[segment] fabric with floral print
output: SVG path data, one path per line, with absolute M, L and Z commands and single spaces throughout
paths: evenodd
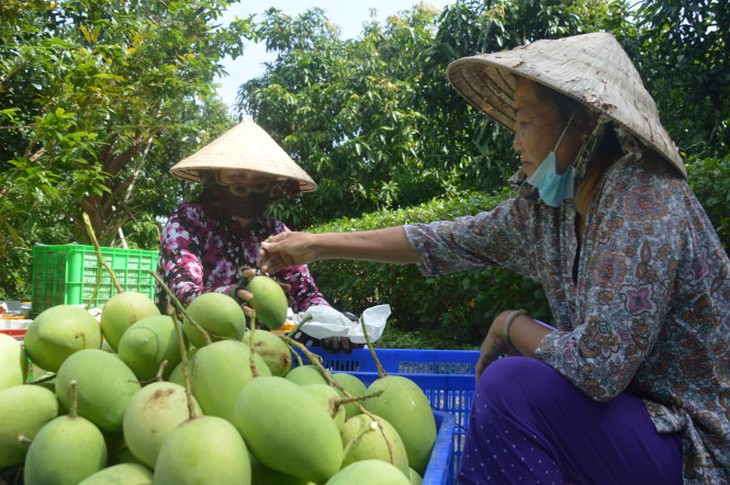
M 688 185 L 666 162 L 648 156 L 636 161 L 633 155 L 616 162 L 603 176 L 587 218 L 586 232 L 580 244 L 575 232 L 577 214 L 571 200 L 556 209 L 520 196 L 505 202 L 491 211 L 447 221 L 405 226 L 408 239 L 420 255 L 419 269 L 427 276 L 498 264 L 541 283 L 546 291 L 557 330 L 546 336 L 536 349 L 536 357 L 549 364 L 594 400 L 607 401 L 625 391 L 642 398 L 658 432 L 683 432 L 683 480 L 689 484 L 728 484 L 730 465 L 730 261 L 704 211 Z M 574 277 L 573 266 L 577 255 L 578 267 Z
M 259 217 L 253 219 L 248 227 L 242 227 L 236 218 L 223 210 L 213 200 L 182 204 L 169 218 L 162 231 L 158 267 L 158 273 L 173 293 L 183 304 L 187 304 L 200 294 L 208 292 L 219 292 L 229 294 L 239 285 L 238 270 L 241 266 L 255 267 L 261 242 L 270 236 L 289 230 L 284 223 L 271 218 Z M 285 269 L 273 276 L 278 280 L 291 285 L 288 295 L 289 305 L 293 312 L 299 313 L 314 305 L 329 305 L 315 283 L 306 264 Z M 167 307 L 167 297 L 157 284 L 155 299 L 162 310 Z

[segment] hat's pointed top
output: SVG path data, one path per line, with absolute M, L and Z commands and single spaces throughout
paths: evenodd
M 179 178 L 195 182 L 201 182 L 200 171 L 207 170 L 246 170 L 288 179 L 298 182 L 301 192 L 305 192 L 315 190 L 317 186 L 313 179 L 273 140 L 269 134 L 254 122 L 246 120 L 238 124 L 210 143 L 188 157 L 179 162 L 170 169 L 171 173 Z

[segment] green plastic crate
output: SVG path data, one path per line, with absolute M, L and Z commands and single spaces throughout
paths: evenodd
M 91 307 L 100 307 L 115 294 L 117 290 L 106 268 L 99 269 L 96 252 L 93 246 L 69 244 L 67 245 L 42 245 L 32 247 L 33 264 L 32 277 L 32 313 L 36 315 L 50 307 L 61 304 L 89 304 L 98 278 L 102 281 Z M 124 291 L 136 291 L 153 298 L 154 294 L 155 280 L 149 272 L 156 272 L 158 251 L 102 247 L 100 249 L 103 260 L 112 269 L 119 284 Z

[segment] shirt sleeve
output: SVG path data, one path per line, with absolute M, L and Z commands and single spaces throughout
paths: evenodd
M 584 245 L 577 289 L 577 306 L 575 327 L 570 331 L 555 331 L 545 337 L 536 349 L 536 356 L 553 367 L 589 396 L 598 401 L 610 400 L 625 390 L 665 329 L 663 325 L 670 306 L 681 245 L 687 238 L 684 191 L 680 186 L 684 182 L 671 175 L 645 172 L 636 164 L 615 168 L 601 192 L 588 220 L 590 231 Z
M 534 248 L 536 236 L 534 221 L 538 207 L 519 197 L 503 202 L 491 211 L 480 213 L 476 215 L 459 217 L 451 221 L 441 221 L 425 224 L 411 224 L 405 226 L 407 238 L 420 257 L 417 267 L 426 277 L 466 270 L 496 264 L 503 266 L 531 279 L 538 279 L 538 273 L 535 269 L 535 253 L 529 249 Z M 550 211 L 545 211 L 546 217 L 553 217 Z

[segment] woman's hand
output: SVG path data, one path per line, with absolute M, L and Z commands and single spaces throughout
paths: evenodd
M 234 297 L 241 303 L 241 307 L 246 315 L 250 318 L 253 314 L 253 310 L 249 305 L 250 300 L 253 298 L 253 294 L 243 287 L 239 287 L 234 290 Z M 258 274 L 256 268 L 242 267 L 239 270 L 239 278 L 244 281 L 248 281 Z M 291 287 L 291 285 L 276 280 L 287 295 Z
M 264 271 L 271 274 L 278 272 L 285 268 L 309 263 L 317 259 L 317 255 L 311 247 L 312 234 L 300 232 L 285 232 L 274 235 L 262 242 L 259 252 L 258 266 Z
M 479 359 L 476 365 L 475 370 L 477 381 L 488 365 L 504 355 L 520 355 L 517 351 L 506 343 L 503 334 L 503 327 L 505 319 L 513 312 L 510 309 L 499 314 L 493 321 L 481 346 Z

